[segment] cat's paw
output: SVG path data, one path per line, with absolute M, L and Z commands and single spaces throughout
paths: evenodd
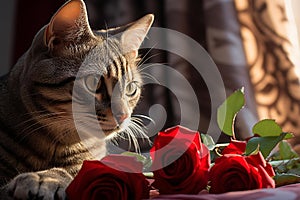
M 15 199 L 32 199 L 53 200 L 59 200 L 66 199 L 65 189 L 68 185 L 72 179 L 72 176 L 68 174 L 65 170 L 61 169 L 54 168 L 49 170 L 29 173 L 24 173 L 17 176 L 7 185 L 8 194 Z

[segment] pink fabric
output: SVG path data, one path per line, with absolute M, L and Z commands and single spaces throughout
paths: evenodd
M 173 200 L 171 199 L 182 200 L 238 200 L 242 199 L 249 200 L 249 199 L 256 200 L 295 200 L 300 199 L 300 183 L 297 184 L 294 184 L 288 185 L 273 189 L 262 189 L 245 191 L 237 192 L 230 192 L 222 194 L 214 195 L 216 194 L 207 194 L 201 193 L 197 195 L 162 195 L 154 199 L 163 200 Z

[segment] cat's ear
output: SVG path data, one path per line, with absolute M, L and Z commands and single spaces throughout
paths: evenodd
M 121 38 L 121 43 L 123 50 L 124 54 L 129 54 L 136 57 L 137 55 L 138 50 L 146 36 L 152 24 L 154 19 L 154 15 L 153 14 L 149 14 L 145 16 L 127 26 L 126 30 L 122 33 Z
M 74 44 L 82 42 L 90 37 L 94 37 L 94 36 L 88 22 L 88 18 L 85 3 L 81 0 L 70 0 L 63 5 L 54 15 L 51 19 L 50 23 L 46 26 L 44 34 L 44 42 L 46 46 L 51 49 L 58 49 L 64 45 L 72 42 Z

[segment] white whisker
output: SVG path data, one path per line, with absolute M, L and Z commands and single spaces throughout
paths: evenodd
M 159 85 L 161 85 L 161 83 L 153 76 L 147 73 L 143 72 L 140 73 L 140 74 L 143 80 L 144 79 L 148 79 L 152 80 Z
M 141 121 L 142 123 L 143 121 L 144 120 L 140 119 L 141 118 L 145 119 L 149 121 L 155 125 L 156 124 L 154 120 L 151 118 L 145 115 L 134 114 L 133 116 L 132 114 L 132 119 Z
M 149 53 L 154 49 L 156 45 L 153 45 L 144 55 L 141 59 L 137 64 L 138 67 L 142 65 L 146 62 L 152 58 L 161 54 L 161 53 L 154 54 L 150 56 L 147 58 L 145 57 L 148 56 Z

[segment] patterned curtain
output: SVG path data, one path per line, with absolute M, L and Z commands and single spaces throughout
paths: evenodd
M 227 94 L 229 95 L 234 92 L 234 90 L 244 87 L 246 100 L 246 105 L 239 113 L 237 117 L 237 135 L 242 138 L 246 138 L 252 135 L 251 127 L 256 123 L 258 119 L 252 85 L 250 79 L 243 47 L 243 41 L 240 34 L 240 24 L 238 20 L 234 1 L 228 0 L 212 0 L 208 1 L 204 1 L 205 24 L 206 32 L 207 49 L 214 61 L 216 63 L 221 74 L 224 82 Z
M 270 118 L 274 119 L 282 126 L 284 131 L 292 131 L 298 136 L 300 132 L 300 110 L 299 59 L 299 53 L 297 37 L 294 20 L 291 12 L 290 1 L 278 0 L 235 0 L 236 6 L 238 12 L 238 16 L 241 26 L 241 32 L 251 80 L 253 85 L 258 114 L 260 119 L 266 118 Z M 292 143 L 295 144 L 300 144 L 300 137 L 296 137 Z

